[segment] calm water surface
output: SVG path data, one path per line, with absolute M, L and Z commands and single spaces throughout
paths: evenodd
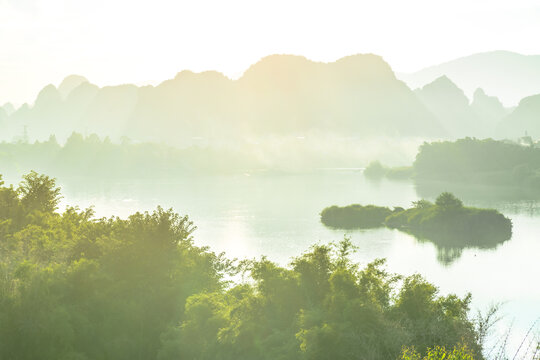
M 356 203 L 406 207 L 419 198 L 416 187 L 410 182 L 371 182 L 365 179 L 360 170 L 322 170 L 300 175 L 282 175 L 258 173 L 231 176 L 193 177 L 175 181 L 137 181 L 106 183 L 86 181 L 67 181 L 63 183 L 64 204 L 77 205 L 83 208 L 94 205 L 97 216 L 119 215 L 123 218 L 136 211 L 155 209 L 157 205 L 174 208 L 180 214 L 188 214 L 198 228 L 194 234 L 195 244 L 208 246 L 215 252 L 225 251 L 229 257 L 250 258 L 266 255 L 269 259 L 284 265 L 316 243 L 325 243 L 341 240 L 346 233 L 358 248 L 354 261 L 364 264 L 376 258 L 386 258 L 389 271 L 405 274 L 419 273 L 439 287 L 442 293 L 473 294 L 473 309 L 485 310 L 492 303 L 503 303 L 504 321 L 498 326 L 501 331 L 513 323 L 512 342 L 515 347 L 531 325 L 540 315 L 540 204 L 524 200 L 475 198 L 474 193 L 462 197 L 467 205 L 495 207 L 512 219 L 514 225 L 511 239 L 491 249 L 441 249 L 427 241 L 419 241 L 412 236 L 395 230 L 383 229 L 347 232 L 325 228 L 319 221 L 319 213 L 326 206 Z

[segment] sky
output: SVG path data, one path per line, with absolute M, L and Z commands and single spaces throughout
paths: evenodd
M 19 105 L 25 102 L 33 102 L 39 90 L 49 83 L 57 85 L 69 74 L 80 74 L 99 86 L 125 83 L 156 84 L 185 69 L 194 71 L 217 70 L 232 78 L 237 78 L 252 64 L 267 55 L 278 53 L 301 55 L 316 61 L 333 61 L 344 56 L 359 53 L 374 53 L 380 55 L 398 72 L 410 72 L 472 53 L 496 50 L 507 50 L 529 55 L 540 54 L 540 0 L 501 1 L 497 0 L 375 0 L 369 1 L 263 0 L 204 0 L 182 1 L 158 0 L 0 0 L 0 104 L 9 101 Z

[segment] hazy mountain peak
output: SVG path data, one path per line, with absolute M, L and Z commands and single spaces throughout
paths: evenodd
M 118 137 L 125 136 L 140 140 L 166 141 L 179 144 L 191 144 L 195 136 L 227 141 L 231 139 L 258 136 L 316 133 L 354 134 L 359 137 L 376 136 L 442 136 L 444 132 L 439 123 L 408 87 L 396 79 L 389 65 L 379 56 L 371 54 L 356 54 L 328 63 L 312 61 L 302 56 L 288 55 L 273 55 L 265 57 L 252 66 L 236 81 L 216 71 L 194 72 L 187 69 L 155 87 L 150 86 L 142 88 L 132 85 L 107 86 L 100 88 L 77 76 L 70 77 L 60 85 L 65 90 L 77 84 L 63 100 L 54 85 L 49 85 L 40 92 L 34 109 L 19 112 L 18 118 L 24 118 L 31 132 L 45 138 L 52 133 L 62 138 L 74 130 Z M 12 132 L 21 132 L 19 122 Z
M 224 79 L 228 79 L 223 73 L 216 71 L 212 70 L 200 72 L 194 72 L 190 70 L 182 70 L 175 76 L 174 80 L 181 80 L 202 79 L 217 79 L 219 80 Z
M 193 71 L 186 69 L 177 73 L 174 79 L 179 79 L 185 77 L 191 76 L 195 74 Z
M 245 86 L 263 91 L 308 91 L 323 85 L 328 90 L 335 86 L 339 87 L 343 86 L 361 88 L 373 86 L 377 83 L 393 86 L 402 86 L 396 80 L 394 73 L 388 64 L 379 56 L 371 54 L 357 54 L 341 58 L 333 62 L 328 63 L 309 60 L 301 55 L 271 55 L 263 58 L 249 68 L 238 81 Z
M 406 82 L 412 88 L 420 87 L 443 75 L 449 76 L 468 96 L 472 96 L 475 90 L 480 87 L 489 93 L 498 96 L 501 101 L 507 105 L 515 105 L 523 98 L 540 92 L 540 55 L 525 55 L 513 52 L 499 50 L 479 53 L 431 66 L 416 72 L 407 74 L 399 74 L 399 78 Z
M 458 104 L 462 106 L 468 106 L 469 100 L 464 93 L 464 91 L 457 86 L 450 78 L 445 75 L 442 75 L 429 84 L 427 84 L 417 91 L 417 93 L 421 93 L 421 97 L 440 97 L 446 101 L 449 101 L 454 104 Z
M 36 99 L 34 107 L 39 108 L 43 106 L 51 106 L 57 103 L 61 102 L 62 98 L 57 88 L 53 84 L 49 84 L 42 89 L 39 93 Z
M 447 76 L 446 75 L 442 75 L 431 82 L 423 86 L 423 89 L 430 88 L 442 88 L 447 89 L 451 88 L 454 89 L 458 89 L 460 90 L 458 86 Z
M 533 95 L 523 98 L 520 102 L 518 106 L 519 107 L 524 106 L 528 106 L 532 104 L 539 104 L 540 102 L 540 94 L 535 94 L 537 95 Z
M 365 75 L 371 75 L 375 77 L 386 76 L 390 75 L 393 79 L 395 77 L 394 73 L 390 66 L 381 56 L 373 54 L 356 54 L 354 55 L 346 56 L 335 61 L 335 65 L 354 73 L 358 74 L 361 73 Z
M 286 73 L 306 71 L 315 66 L 330 65 L 335 68 L 338 68 L 340 72 L 346 72 L 350 74 L 369 74 L 374 76 L 386 75 L 390 74 L 394 76 L 391 67 L 380 56 L 372 54 L 356 54 L 343 57 L 333 62 L 325 63 L 310 60 L 303 56 L 296 55 L 274 54 L 263 58 L 248 68 L 242 77 L 250 77 L 254 74 L 261 74 Z
M 490 102 L 494 105 L 498 106 L 496 107 L 504 108 L 500 100 L 495 96 L 491 96 L 487 95 L 485 91 L 481 88 L 479 88 L 474 91 L 472 105 L 477 104 L 483 103 Z
M 69 75 L 62 81 L 58 88 L 58 90 L 63 100 L 64 99 L 71 93 L 72 89 L 73 90 L 83 83 L 87 83 L 88 82 L 87 78 L 84 77 L 79 75 Z
M 477 88 L 474 93 L 473 96 L 473 101 L 479 99 L 481 99 L 487 97 L 486 93 L 485 92 L 482 88 Z
M 244 73 L 240 79 L 244 80 L 253 77 L 258 77 L 262 75 L 270 75 L 276 73 L 286 73 L 299 70 L 304 67 L 315 63 L 302 56 L 279 54 L 274 54 L 262 58 L 257 62 L 249 67 Z
M 414 91 L 424 104 L 441 122 L 448 132 L 454 136 L 459 136 L 465 133 L 476 135 L 478 132 L 477 124 L 473 124 L 474 113 L 472 112 L 469 104 L 469 100 L 461 89 L 446 75 L 442 75 L 430 83 Z
M 480 118 L 480 119 L 484 121 L 493 123 L 494 121 L 498 121 L 502 119 L 508 112 L 498 98 L 494 96 L 488 96 L 482 88 L 479 88 L 475 90 L 471 107 Z
M 11 103 L 7 102 L 9 103 L 5 103 L 2 107 L 8 116 L 12 114 L 16 110 L 14 106 Z
M 540 137 L 540 124 L 539 120 L 540 108 L 540 94 L 536 94 L 522 99 L 517 107 L 504 119 L 499 128 L 500 136 L 511 137 L 522 136 L 526 133 L 535 138 Z

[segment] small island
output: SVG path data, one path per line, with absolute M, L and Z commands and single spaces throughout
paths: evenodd
M 450 193 L 446 192 L 439 195 L 434 203 L 424 200 L 415 201 L 412 207 L 408 209 L 397 207 L 393 209 L 371 205 L 351 205 L 344 207 L 332 206 L 324 209 L 321 213 L 321 222 L 328 227 L 343 229 L 364 229 L 382 227 L 394 228 L 411 234 L 419 238 L 428 239 L 439 245 L 490 247 L 510 239 L 512 232 L 512 221 L 496 210 L 492 209 L 482 209 L 464 206 L 461 200 Z
M 364 228 L 364 229 L 381 227 L 385 221 L 386 218 L 393 214 L 393 211 L 387 207 L 383 207 L 372 205 L 363 206 L 358 204 L 354 204 L 345 207 L 331 206 L 324 209 L 321 213 L 321 222 L 326 226 L 338 229 L 351 229 Z

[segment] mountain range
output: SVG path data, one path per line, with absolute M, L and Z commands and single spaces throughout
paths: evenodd
M 289 135 L 302 136 L 314 132 L 363 137 L 372 136 L 415 136 L 432 137 L 445 135 L 444 129 L 436 118 L 404 83 L 396 78 L 389 65 L 378 56 L 368 54 L 350 56 L 331 63 L 314 62 L 300 56 L 274 55 L 264 58 L 252 66 L 237 80 L 232 80 L 217 72 L 211 71 L 197 73 L 182 71 L 175 78 L 154 86 L 119 85 L 100 88 L 79 76 L 67 77 L 58 88 L 49 84 L 39 93 L 33 106 L 24 105 L 9 116 L 8 122 L 12 134 L 20 133 L 25 126 L 31 137 L 44 138 L 53 133 L 62 139 L 74 131 L 118 137 L 127 136 L 133 139 L 161 141 L 178 144 L 188 143 L 194 138 L 216 139 L 276 135 Z
M 451 79 L 462 89 L 468 97 L 472 97 L 477 88 L 483 88 L 487 93 L 496 95 L 507 107 L 516 106 L 520 100 L 531 95 L 540 94 L 540 55 L 524 55 L 507 51 L 494 51 L 475 54 L 463 57 L 411 73 L 397 73 L 398 78 L 404 81 L 412 88 L 421 87 L 444 75 Z
M 187 145 L 203 141 L 207 143 L 234 142 L 240 139 L 256 141 L 262 137 L 283 136 L 301 137 L 322 134 L 346 138 L 391 137 L 432 139 L 437 138 L 522 136 L 525 132 L 540 136 L 540 100 L 538 96 L 526 96 L 515 109 L 505 107 L 498 97 L 502 93 L 534 93 L 536 84 L 540 94 L 540 80 L 525 87 L 520 87 L 518 78 L 504 76 L 502 59 L 520 59 L 530 64 L 515 72 L 534 77 L 536 58 L 505 52 L 494 52 L 471 56 L 412 74 L 406 80 L 411 87 L 398 79 L 390 67 L 381 57 L 371 54 L 362 54 L 345 57 L 330 63 L 315 62 L 300 56 L 286 55 L 271 55 L 254 64 L 236 81 L 214 71 L 196 73 L 184 71 L 156 86 L 137 86 L 130 84 L 100 87 L 77 75 L 68 76 L 58 87 L 51 84 L 42 89 L 32 105 L 25 104 L 16 110 L 10 103 L 0 107 L 1 141 L 25 134 L 32 139 L 45 139 L 54 133 L 61 141 L 73 132 L 92 133 L 117 139 L 128 137 L 137 141 L 156 141 L 179 145 Z M 520 90 L 506 90 L 498 83 L 512 80 Z M 484 61 L 488 64 L 481 72 L 472 71 L 468 79 L 465 72 L 479 65 Z M 422 87 L 414 87 L 421 79 L 430 79 Z M 492 79 L 488 79 L 486 71 L 493 73 Z

